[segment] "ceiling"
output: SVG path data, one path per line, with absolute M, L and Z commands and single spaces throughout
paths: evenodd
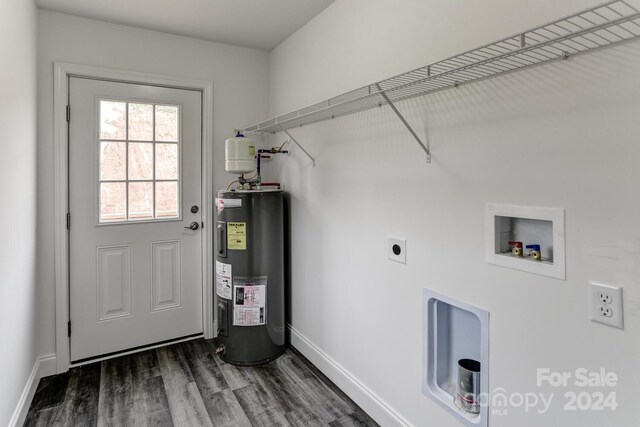
M 336 0 L 34 0 L 39 8 L 88 18 L 213 41 L 270 51 Z

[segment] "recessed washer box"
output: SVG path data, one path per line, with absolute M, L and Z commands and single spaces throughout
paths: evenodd
M 489 405 L 489 312 L 482 309 L 427 289 L 423 289 L 423 368 L 422 389 L 423 393 L 444 408 L 464 425 L 470 427 L 488 427 Z M 480 362 L 480 414 L 472 415 L 459 408 L 453 401 L 457 391 L 458 375 L 458 361 L 462 359 L 471 359 Z
M 566 276 L 565 261 L 565 211 L 561 208 L 537 207 L 500 204 L 486 204 L 486 259 L 487 263 L 547 276 L 565 280 Z M 523 242 L 525 257 L 519 257 L 512 254 L 509 243 L 514 241 Z M 527 255 L 528 250 L 525 246 L 534 244 L 540 245 L 542 259 L 538 261 Z

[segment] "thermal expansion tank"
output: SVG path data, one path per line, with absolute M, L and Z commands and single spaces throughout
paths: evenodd
M 265 363 L 278 357 L 285 351 L 285 300 L 284 277 L 284 203 L 282 190 L 254 190 L 224 191 L 217 192 L 216 205 L 216 226 L 214 231 L 215 251 L 215 278 L 218 337 L 217 341 L 221 359 L 228 363 L 247 366 Z
M 236 136 L 228 139 L 225 142 L 225 170 L 230 173 L 239 174 L 252 173 L 256 168 L 256 156 L 255 143 L 250 137 L 246 137 L 238 132 Z

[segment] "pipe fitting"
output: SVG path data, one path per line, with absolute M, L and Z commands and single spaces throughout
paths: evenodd
M 225 346 L 222 344 L 220 344 L 215 350 L 215 355 L 217 355 L 224 354 L 225 350 Z

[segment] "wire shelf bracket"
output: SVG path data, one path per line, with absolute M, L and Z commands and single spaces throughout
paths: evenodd
M 430 150 L 428 146 L 428 139 L 426 140 L 426 144 L 422 141 L 407 121 L 394 104 L 388 97 L 384 91 L 377 85 L 382 97 L 404 125 L 414 138 L 426 154 L 426 162 L 429 163 L 431 162 L 431 155 Z
M 568 59 L 573 56 L 597 50 L 640 38 L 640 11 L 630 3 L 639 0 L 613 0 L 594 7 L 515 35 L 390 78 L 365 86 L 298 110 L 272 118 L 245 128 L 244 132 L 273 133 L 283 131 L 315 163 L 315 159 L 289 134 L 288 129 L 294 128 L 367 110 L 388 104 L 427 155 L 427 162 L 431 160 L 429 145 L 421 140 L 397 108 L 398 102 L 498 76 L 555 61 Z
M 288 137 L 288 138 L 296 144 L 312 162 L 314 168 L 316 166 L 316 162 L 315 158 L 311 156 L 307 150 L 287 131 L 284 127 L 280 126 L 280 130 L 284 132 Z

